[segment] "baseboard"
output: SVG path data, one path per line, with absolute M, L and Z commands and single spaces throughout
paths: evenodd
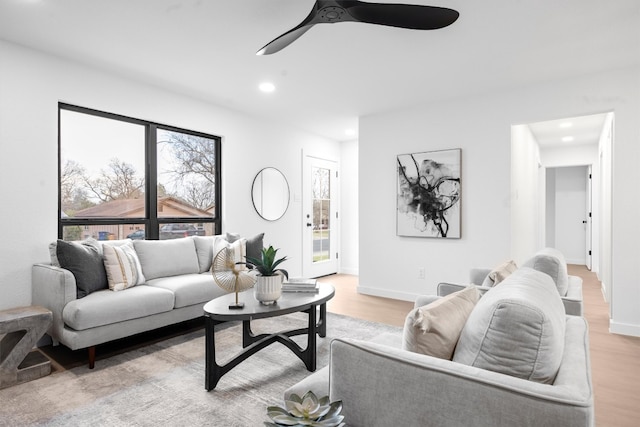
M 566 259 L 566 264 L 570 264 L 581 265 L 581 266 L 586 265 L 586 260 L 584 259 Z
M 359 274 L 359 269 L 357 268 L 340 268 L 339 273 L 342 274 L 353 275 L 358 276 Z
M 414 302 L 418 295 L 409 293 L 393 291 L 385 290 L 377 288 L 373 288 L 359 286 L 356 288 L 358 293 L 368 295 L 381 297 L 405 301 Z
M 631 336 L 640 337 L 640 325 L 619 323 L 612 320 L 610 321 L 609 331 L 612 333 Z

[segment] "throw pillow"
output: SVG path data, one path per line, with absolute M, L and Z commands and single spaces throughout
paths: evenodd
M 231 243 L 223 239 L 218 239 L 214 244 L 214 252 L 216 255 L 222 250 L 228 250 L 234 263 L 244 263 L 236 266 L 237 270 L 247 270 L 246 263 L 247 239 L 241 238 Z
M 106 273 L 100 251 L 95 247 L 90 245 L 58 240 L 56 248 L 57 257 L 61 267 L 72 272 L 76 280 L 77 298 L 82 298 L 97 290 L 106 289 L 108 285 Z
M 264 243 L 264 233 L 260 233 L 252 237 L 246 239 L 246 256 L 260 259 Z M 234 242 L 241 238 L 239 234 L 235 233 L 231 233 L 227 232 L 225 235 L 225 239 L 230 243 Z M 217 253 L 215 250 L 213 254 Z
M 563 357 L 566 317 L 563 304 L 552 280 L 547 274 L 528 268 L 522 267 L 512 274 L 501 284 L 483 295 L 470 315 L 464 327 L 454 354 L 452 361 L 532 381 L 549 384 L 553 383 Z
M 145 280 L 139 260 L 132 243 L 119 246 L 103 245 L 103 252 L 104 264 L 107 276 L 109 288 L 114 291 L 120 291 L 136 285 L 142 284 Z
M 501 264 L 492 270 L 487 276 L 486 285 L 490 286 L 494 286 L 505 280 L 507 277 L 517 270 L 517 265 L 512 259 Z
M 480 297 L 477 286 L 473 285 L 461 290 L 450 294 L 422 307 L 418 307 L 411 311 L 405 321 L 403 336 L 403 349 L 413 352 L 450 360 L 467 319 Z
M 49 250 L 51 265 L 56 267 L 60 267 L 59 261 L 57 257 L 57 241 L 49 243 Z M 93 238 L 89 237 L 89 238 L 79 241 L 75 241 L 77 243 L 85 245 L 96 248 L 102 256 L 102 247 L 99 241 Z

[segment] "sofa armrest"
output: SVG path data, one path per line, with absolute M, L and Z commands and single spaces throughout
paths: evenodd
M 458 284 L 442 282 L 438 284 L 437 289 L 437 295 L 442 297 L 461 290 L 465 289 L 468 285 L 462 284 Z M 489 287 L 476 285 L 481 295 L 482 295 L 492 288 Z
M 64 329 L 63 310 L 66 305 L 77 298 L 77 293 L 75 277 L 70 271 L 62 268 L 46 264 L 34 264 L 32 267 L 32 298 L 33 304 L 45 307 L 53 313 L 53 324 L 48 332 L 54 341 L 54 345 L 57 345 Z
M 471 283 L 478 285 L 482 285 L 483 284 L 485 279 L 489 274 L 491 271 L 491 269 L 485 268 L 471 268 L 469 278 Z
M 387 425 L 420 426 L 458 426 L 462 425 L 487 426 L 536 426 L 541 425 L 592 426 L 594 418 L 589 361 L 587 328 L 584 318 L 569 316 L 563 361 L 554 385 L 542 384 L 437 358 L 405 351 L 387 346 L 356 340 L 336 339 L 331 343 L 329 380 L 330 384 L 330 400 L 343 400 L 345 421 L 354 426 Z
M 568 287 L 566 295 L 561 298 L 565 308 L 566 315 L 583 316 L 583 302 L 582 279 L 577 276 L 568 276 Z
M 430 295 L 419 295 L 416 299 L 414 303 L 414 308 L 416 308 L 424 306 L 429 304 L 435 301 L 440 298 L 440 296 Z

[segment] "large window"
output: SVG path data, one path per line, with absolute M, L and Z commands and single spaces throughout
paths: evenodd
M 220 137 L 69 105 L 59 104 L 59 237 L 66 240 L 77 240 L 92 237 L 100 240 L 123 239 L 169 239 L 197 235 L 215 235 L 221 230 L 220 205 Z

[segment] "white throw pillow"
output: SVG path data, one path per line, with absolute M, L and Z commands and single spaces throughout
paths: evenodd
M 403 349 L 409 351 L 428 355 L 444 359 L 451 360 L 454 350 L 467 319 L 480 297 L 477 286 L 473 285 L 459 291 L 455 292 L 441 298 L 425 306 L 416 308 L 409 313 L 406 319 L 403 334 Z
M 234 263 L 242 263 L 235 266 L 237 270 L 246 270 L 246 247 L 247 241 L 244 237 L 236 240 L 232 243 L 229 243 L 226 239 L 220 238 L 214 241 L 213 249 L 214 253 L 214 258 L 222 250 L 227 250 L 231 256 Z
M 501 264 L 495 268 L 488 274 L 483 283 L 483 286 L 491 287 L 496 285 L 503 281 L 510 275 L 517 270 L 517 265 L 512 259 Z
M 108 280 L 109 288 L 114 291 L 120 291 L 136 285 L 143 284 L 145 280 L 139 260 L 132 243 L 120 245 L 103 245 L 103 259 Z

